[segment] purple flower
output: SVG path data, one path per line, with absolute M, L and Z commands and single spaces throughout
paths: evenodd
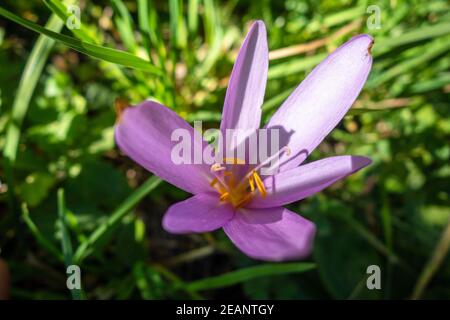
M 270 176 L 262 176 L 258 174 L 259 167 L 229 163 L 216 167 L 205 164 L 176 164 L 171 161 L 171 150 L 175 143 L 171 138 L 172 131 L 182 128 L 194 135 L 194 129 L 174 112 L 159 103 L 147 101 L 124 111 L 115 129 L 115 138 L 121 150 L 142 166 L 168 182 L 194 195 L 190 199 L 171 205 L 163 219 L 163 228 L 172 233 L 190 233 L 207 232 L 222 228 L 234 244 L 247 255 L 256 259 L 275 261 L 304 258 L 310 253 L 315 234 L 315 224 L 282 206 L 308 197 L 366 166 L 371 162 L 369 158 L 358 156 L 335 156 L 301 165 L 306 158 L 340 121 L 356 99 L 368 76 L 372 62 L 370 51 L 374 39 L 367 35 L 358 35 L 341 46 L 316 67 L 289 97 L 267 123 L 265 129 L 278 128 L 283 132 L 280 136 L 279 172 Z M 252 26 L 241 48 L 232 72 L 225 100 L 220 129 L 240 129 L 255 130 L 259 129 L 268 68 L 268 49 L 264 22 L 257 21 Z M 202 150 L 207 147 L 206 143 L 200 142 Z

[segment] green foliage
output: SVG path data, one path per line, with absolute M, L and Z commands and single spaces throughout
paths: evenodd
M 0 145 L 3 157 L 0 175 L 0 255 L 12 268 L 12 294 L 13 298 L 142 299 L 227 297 L 230 293 L 249 298 L 335 298 L 339 299 L 450 298 L 449 222 L 450 136 L 449 98 L 450 88 L 450 5 L 446 0 L 378 1 L 381 11 L 381 29 L 370 29 L 366 26 L 368 1 L 234 1 L 194 0 L 148 1 L 114 0 L 103 2 L 85 1 L 81 9 L 81 29 L 62 29 L 70 14 L 65 6 L 73 1 L 46 0 L 42 3 L 8 0 L 0 6 Z M 374 159 L 371 166 L 309 199 L 293 204 L 289 208 L 316 222 L 318 230 L 312 261 L 270 264 L 253 261 L 239 254 L 222 232 L 203 235 L 177 236 L 168 234 L 161 229 L 161 217 L 170 205 L 189 196 L 151 176 L 118 151 L 114 142 L 114 100 L 121 97 L 133 104 L 151 98 L 167 105 L 189 121 L 201 120 L 211 127 L 217 127 L 231 68 L 250 21 L 263 18 L 267 26 L 271 59 L 263 116 L 265 122 L 315 65 L 352 35 L 365 32 L 374 35 L 374 66 L 364 90 L 345 119 L 311 156 L 311 160 L 338 154 L 360 154 Z M 66 265 L 79 264 L 82 270 L 83 292 L 65 288 Z M 382 290 L 368 290 L 366 267 L 373 264 L 382 267 Z

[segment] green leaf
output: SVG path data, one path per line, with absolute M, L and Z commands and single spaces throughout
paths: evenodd
M 186 26 L 184 21 L 183 12 L 183 2 L 179 0 L 169 0 L 170 25 L 171 29 L 171 33 L 173 40 L 174 45 L 178 48 L 185 48 L 187 44 L 187 39 Z
M 406 107 L 407 106 L 403 106 L 399 107 L 395 107 L 379 108 L 351 108 L 346 115 L 347 116 L 364 114 L 365 113 L 371 112 L 388 111 L 392 111 L 399 110 Z
M 151 42 L 150 33 L 149 10 L 149 6 L 148 8 L 149 2 L 146 0 L 139 0 L 137 1 L 138 5 L 138 21 L 140 30 L 142 35 L 142 39 L 148 55 L 149 59 L 151 58 Z
M 27 61 L 21 77 L 13 104 L 12 111 L 6 134 L 6 139 L 3 151 L 5 174 L 9 189 L 8 198 L 10 208 L 14 209 L 14 192 L 13 169 L 16 161 L 17 153 L 21 132 L 21 127 L 24 119 L 29 107 L 30 100 L 34 91 L 54 42 L 53 40 L 44 36 L 40 36 L 37 41 Z M 56 15 L 52 15 L 46 25 L 48 29 L 58 33 L 62 28 L 63 24 Z
M 434 76 L 433 79 L 428 80 L 419 82 L 412 85 L 410 91 L 413 93 L 421 93 L 434 90 L 439 89 L 445 86 L 446 85 L 450 84 L 450 73 L 442 73 L 444 74 L 439 74 Z
M 193 37 L 197 34 L 198 28 L 198 17 L 199 11 L 198 13 L 199 0 L 189 0 L 188 5 L 188 28 L 191 35 Z
M 218 30 L 220 27 L 218 15 L 218 10 L 214 1 L 212 0 L 203 0 L 204 4 L 204 15 L 203 13 L 204 20 L 204 24 L 206 41 L 209 46 L 213 46 Z
M 39 244 L 60 261 L 64 261 L 64 257 L 63 256 L 54 244 L 43 235 L 31 218 L 27 207 L 25 203 L 23 203 L 22 206 L 22 218 L 25 223 L 32 234 L 36 239 Z
M 59 225 L 61 229 L 61 243 L 64 260 L 66 267 L 73 265 L 73 252 L 72 245 L 69 232 L 67 228 L 66 209 L 65 205 L 64 190 L 59 188 L 57 194 L 57 199 L 58 215 Z M 81 300 L 83 296 L 82 289 L 70 289 L 73 300 Z
M 292 87 L 279 93 L 273 97 L 265 101 L 263 105 L 262 106 L 262 110 L 265 112 L 277 107 L 279 107 L 284 100 L 294 91 L 296 87 Z
M 5 158 L 9 160 L 10 164 L 14 164 L 17 153 L 17 148 L 20 136 L 20 127 L 27 112 L 30 100 L 33 93 L 50 51 L 53 46 L 54 42 L 53 40 L 43 36 L 40 36 L 36 43 L 24 69 L 19 85 L 12 109 L 11 119 L 9 124 L 6 139 L 6 144 L 3 153 Z M 46 26 L 50 30 L 55 33 L 61 29 L 63 24 L 56 15 L 52 15 L 49 20 Z M 0 6 L 0 15 L 3 9 Z
M 192 290 L 205 290 L 230 286 L 259 277 L 263 277 L 294 273 L 300 273 L 312 270 L 316 267 L 314 263 L 292 263 L 270 264 L 264 264 L 235 271 L 216 276 L 194 281 L 187 284 L 185 289 Z
M 407 44 L 416 42 L 445 35 L 450 33 L 450 23 L 448 22 L 438 24 L 422 26 L 415 30 L 410 32 L 405 33 L 399 36 L 387 38 L 376 40 L 375 44 L 372 50 L 374 56 L 384 53 L 390 49 Z
M 189 122 L 199 121 L 203 121 L 220 122 L 222 116 L 220 112 L 204 110 L 205 111 L 200 111 L 193 113 L 189 113 L 187 116 L 186 120 Z
M 70 236 L 67 229 L 66 213 L 64 194 L 64 189 L 58 189 L 57 195 L 58 213 L 58 217 L 60 225 L 62 235 L 61 236 L 61 242 L 64 259 L 66 266 L 72 265 L 73 255 L 72 245 L 71 243 Z
M 143 27 L 143 30 L 148 30 L 148 34 L 150 41 L 150 45 L 155 48 L 158 56 L 158 64 L 163 70 L 164 66 L 164 61 L 167 56 L 167 52 L 161 35 L 158 31 L 159 27 L 158 13 L 154 4 L 152 0 L 144 0 L 148 5 L 148 27 Z M 140 9 L 142 13 L 143 8 L 141 4 Z
M 150 178 L 130 195 L 112 214 L 110 217 L 93 232 L 86 241 L 81 244 L 75 253 L 74 259 L 77 263 L 81 263 L 82 260 L 86 258 L 105 237 L 117 227 L 122 220 L 137 204 L 141 200 L 158 186 L 162 180 L 155 176 Z
M 55 183 L 56 179 L 53 175 L 43 172 L 38 171 L 30 174 L 26 177 L 24 181 L 17 186 L 17 192 L 22 200 L 30 206 L 34 207 L 38 205 L 47 197 L 50 190 Z
M 434 59 L 442 54 L 447 53 L 450 49 L 450 37 L 443 37 L 435 40 L 425 47 L 421 54 L 411 58 L 405 60 L 397 64 L 391 68 L 383 72 L 377 77 L 370 79 L 367 83 L 366 88 L 375 88 L 381 84 L 386 82 L 403 74 L 412 70 L 425 63 Z
M 450 248 L 450 220 L 449 218 L 447 225 L 443 231 L 440 239 L 436 245 L 433 251 L 431 256 L 428 261 L 425 265 L 415 285 L 412 295 L 412 299 L 420 299 L 429 283 L 435 275 L 445 260 L 448 255 Z
M 330 27 L 334 26 L 339 25 L 348 21 L 351 21 L 364 15 L 365 14 L 366 6 L 360 6 L 352 8 L 345 10 L 343 10 L 337 13 L 328 15 L 328 16 L 324 18 L 323 23 L 325 26 Z
M 118 12 L 119 16 L 115 18 L 115 21 L 120 34 L 121 38 L 127 49 L 132 52 L 136 52 L 136 43 L 134 34 L 134 30 L 133 21 L 130 13 L 124 3 L 120 0 L 111 0 L 114 10 Z
M 294 59 L 289 60 L 289 61 L 277 64 L 270 68 L 268 74 L 268 78 L 269 80 L 281 78 L 285 77 L 290 75 L 297 74 L 302 71 L 306 71 L 312 68 L 322 61 L 328 54 L 321 53 L 311 57 L 305 57 Z
M 110 62 L 132 68 L 143 70 L 153 74 L 160 75 L 162 74 L 161 70 L 154 66 L 149 62 L 129 53 L 122 51 L 85 42 L 69 36 L 59 34 L 20 17 L 0 7 L 0 15 L 25 27 L 31 30 L 47 36 L 73 49 L 82 53 L 98 59 Z
M 349 297 L 356 298 L 377 298 L 380 293 L 376 290 L 371 291 L 364 287 L 365 290 L 360 290 L 356 296 L 353 288 L 358 287 L 359 281 L 366 281 L 367 275 L 366 270 L 369 265 L 380 265 L 381 261 L 380 257 L 377 252 L 358 237 L 348 224 L 342 222 L 325 215 L 327 210 L 338 210 L 339 215 L 348 215 L 347 208 L 337 206 L 328 202 L 324 202 L 313 212 L 321 212 L 314 221 L 317 225 L 318 229 L 318 233 L 316 237 L 314 251 L 314 258 L 318 264 L 319 274 L 326 289 L 335 299 L 345 299 Z
M 133 266 L 132 272 L 135 278 L 136 285 L 140 292 L 143 299 L 159 299 L 163 298 L 165 284 L 160 274 L 153 269 L 153 268 L 146 265 L 142 262 L 138 262 Z
M 49 9 L 54 13 L 63 21 L 67 21 L 70 17 L 63 2 L 59 0 L 43 0 Z M 84 41 L 98 44 L 96 39 L 94 38 L 84 24 L 81 24 L 79 29 L 75 28 L 70 30 L 76 37 Z

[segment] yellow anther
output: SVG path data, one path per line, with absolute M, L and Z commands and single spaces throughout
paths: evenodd
M 257 187 L 263 198 L 267 196 L 267 193 L 263 182 L 260 177 L 256 171 L 253 172 L 253 177 L 255 181 Z
M 251 192 L 253 192 L 255 190 L 254 181 L 252 176 L 251 175 L 248 179 L 250 187 Z
M 288 146 L 284 147 L 287 148 L 285 150 L 285 154 L 288 156 L 290 156 L 291 152 L 291 150 Z
M 236 209 L 247 205 L 254 198 L 256 189 L 264 199 L 268 195 L 263 181 L 258 173 L 259 168 L 267 164 L 274 157 L 284 152 L 289 155 L 291 151 L 288 147 L 283 147 L 278 153 L 252 169 L 243 176 L 236 175 L 237 171 L 234 171 L 224 164 L 218 163 L 213 164 L 210 169 L 214 177 L 209 184 L 219 193 L 219 200 L 222 202 L 226 202 L 233 206 Z M 222 158 L 226 164 L 245 164 L 245 162 L 238 158 Z M 241 180 L 236 180 L 238 178 Z
M 213 187 L 216 183 L 217 185 L 218 179 L 218 178 L 214 178 L 210 183 L 211 184 L 209 185 Z
M 227 199 L 228 199 L 229 195 L 229 194 L 230 193 L 226 192 L 222 194 L 219 199 L 221 200 L 219 201 L 223 201 Z

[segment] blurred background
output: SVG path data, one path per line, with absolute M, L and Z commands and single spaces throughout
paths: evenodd
M 177 298 L 372 299 L 450 299 L 449 219 L 450 135 L 450 3 L 444 0 L 414 1 L 294 1 L 179 0 L 161 1 L 54 1 L 3 0 L 0 9 L 0 180 L 0 297 L 18 299 L 156 299 Z M 269 77 L 263 111 L 264 122 L 322 58 L 357 33 L 368 33 L 375 37 L 373 70 L 358 100 L 343 121 L 307 160 L 346 154 L 364 155 L 374 159 L 371 166 L 312 197 L 288 207 L 317 223 L 318 231 L 313 254 L 306 261 L 272 264 L 250 260 L 235 248 L 222 231 L 195 235 L 170 235 L 161 228 L 161 217 L 170 205 L 190 195 L 152 176 L 116 149 L 113 137 L 114 106 L 156 98 L 189 121 L 204 120 L 204 126 L 218 127 L 225 91 L 236 55 L 251 22 L 261 18 L 267 25 L 270 54 Z M 82 290 L 68 290 L 66 267 L 73 264 L 80 266 Z M 379 265 L 381 272 L 381 290 L 369 290 L 366 285 L 369 265 Z M 124 52 L 108 51 L 107 46 Z

